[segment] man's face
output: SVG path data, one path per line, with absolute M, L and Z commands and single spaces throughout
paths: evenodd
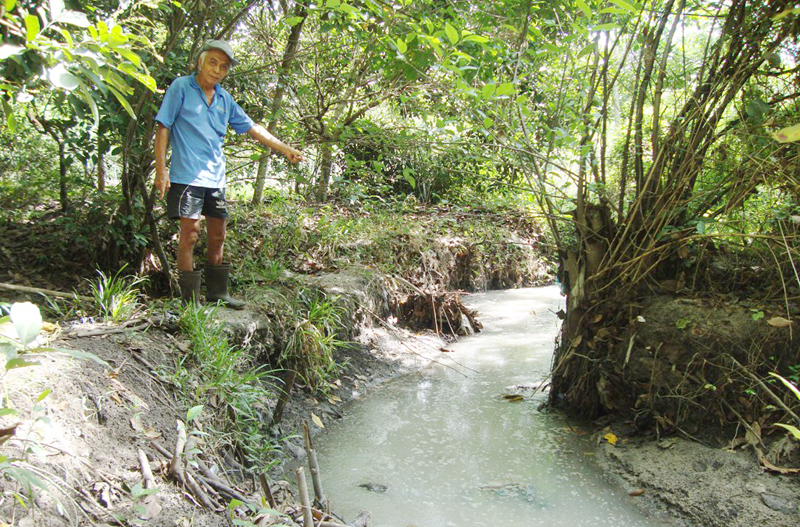
M 230 59 L 223 51 L 216 49 L 211 49 L 206 52 L 205 58 L 199 67 L 197 75 L 199 84 L 203 85 L 212 86 L 220 83 L 227 74 L 230 68 Z

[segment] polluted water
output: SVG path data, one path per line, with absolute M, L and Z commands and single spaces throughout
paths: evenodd
M 592 460 L 592 449 L 585 432 L 564 417 L 541 408 L 547 397 L 545 389 L 560 321 L 555 313 L 565 304 L 557 286 L 471 294 L 465 302 L 478 313 L 485 330 L 448 346 L 449 352 L 421 372 L 399 377 L 350 404 L 342 419 L 332 422 L 315 440 L 324 492 L 337 515 L 351 521 L 362 509 L 372 512 L 371 527 L 466 527 L 495 525 L 567 527 L 594 526 L 620 527 L 666 525 L 639 512 L 626 492 L 605 479 Z

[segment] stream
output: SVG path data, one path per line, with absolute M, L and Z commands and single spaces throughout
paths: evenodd
M 468 305 L 478 310 L 483 332 L 452 344 L 439 360 L 419 373 L 400 377 L 350 403 L 344 416 L 315 438 L 324 491 L 338 515 L 350 521 L 363 509 L 372 512 L 372 527 L 467 527 L 492 525 L 572 527 L 606 525 L 615 527 L 664 525 L 637 512 L 628 494 L 605 479 L 591 459 L 592 448 L 582 428 L 569 425 L 565 417 L 539 409 L 548 394 L 533 389 L 547 379 L 560 320 L 554 314 L 565 304 L 556 286 L 475 294 L 465 298 Z M 503 395 L 522 395 L 522 401 L 511 402 Z

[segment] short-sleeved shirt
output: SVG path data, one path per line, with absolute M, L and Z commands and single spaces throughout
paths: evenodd
M 218 85 L 215 86 L 215 92 L 210 105 L 196 79 L 196 74 L 176 78 L 167 90 L 155 120 L 170 130 L 170 140 L 172 147 L 172 155 L 170 163 L 170 182 L 209 188 L 224 188 L 226 181 L 226 163 L 222 148 L 225 135 L 229 124 L 238 135 L 247 132 L 254 126 L 253 122 L 225 89 Z

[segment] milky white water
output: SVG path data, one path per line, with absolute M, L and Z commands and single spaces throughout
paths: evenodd
M 564 306 L 557 286 L 485 293 L 466 297 L 467 304 L 478 310 L 485 331 L 455 343 L 441 360 L 456 370 L 435 364 L 420 373 L 399 378 L 349 405 L 342 420 L 330 423 L 327 430 L 315 438 L 324 490 L 336 514 L 351 521 L 362 508 L 371 511 L 374 527 L 400 527 L 547 526 L 551 527 L 610 526 L 618 527 L 660 525 L 636 512 L 628 495 L 605 480 L 592 463 L 585 437 L 578 436 L 563 417 L 538 410 L 547 394 L 515 389 L 519 384 L 530 388 L 542 382 L 548 374 L 559 322 L 554 313 Z M 523 402 L 506 402 L 502 396 L 514 392 L 524 394 Z M 373 490 L 363 489 L 362 484 L 373 484 Z

